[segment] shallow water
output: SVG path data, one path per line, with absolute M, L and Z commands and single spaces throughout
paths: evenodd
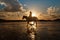
M 25 26 L 27 26 L 26 22 L 3 22 L 1 23 L 0 24 L 0 40 L 28 40 L 27 32 L 25 31 L 27 31 L 27 27 Z M 38 22 L 36 33 L 36 35 L 35 40 L 60 40 L 60 22 Z

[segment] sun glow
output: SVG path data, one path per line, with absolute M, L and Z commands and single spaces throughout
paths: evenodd
M 39 16 L 38 12 L 31 10 L 32 14 L 32 17 L 38 17 Z M 30 12 L 29 10 L 27 13 L 27 16 L 29 16 Z
M 32 17 L 36 16 L 36 13 L 34 12 L 32 12 Z

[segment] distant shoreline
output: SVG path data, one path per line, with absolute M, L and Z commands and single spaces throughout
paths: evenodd
M 28 22 L 25 20 L 0 20 L 0 22 Z M 38 22 L 60 22 L 60 20 L 38 20 Z M 32 19 L 32 21 L 33 21 L 33 20 Z
M 28 22 L 25 20 L 8 20 L 0 19 L 0 22 Z M 55 19 L 57 20 L 36 20 L 39 22 L 54 22 L 52 21 L 60 22 L 60 19 Z M 33 21 L 35 20 L 30 20 Z

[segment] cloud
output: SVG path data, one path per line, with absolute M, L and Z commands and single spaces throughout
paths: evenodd
M 52 7 L 48 7 L 47 9 L 47 13 L 42 13 L 41 11 L 39 18 L 41 20 L 49 20 L 60 19 L 60 9 L 56 7 L 50 6 Z
M 26 8 L 25 10 L 23 6 L 21 3 L 20 4 L 18 0 L 0 0 L 0 5 L 4 5 L 4 8 L 1 10 L 0 8 L 0 19 L 13 20 L 20 20 L 25 13 L 26 12 Z
M 52 7 L 52 6 L 48 8 L 47 7 L 47 11 L 48 15 L 52 18 L 50 19 L 56 19 L 60 18 L 60 9 L 56 7 Z
M 4 2 L 0 2 L 0 5 L 3 5 L 7 6 Z
M 47 7 L 47 11 L 49 15 L 55 15 L 57 12 L 58 14 L 59 8 L 53 7 L 52 6 L 48 8 Z
M 18 12 L 20 13 L 14 12 L 0 12 L 0 19 L 11 20 L 21 20 L 22 19 L 22 15 L 21 14 L 23 13 Z
M 8 11 L 12 12 L 21 11 L 19 12 L 25 11 L 25 10 L 22 5 L 21 2 L 20 4 L 18 0 L 0 0 L 1 4 L 3 4 L 8 5 L 4 7 L 6 8 L 2 9 L 5 11 Z M 23 11 L 23 9 L 24 9 L 24 10 Z M 2 11 L 2 10 L 1 10 L 1 11 Z

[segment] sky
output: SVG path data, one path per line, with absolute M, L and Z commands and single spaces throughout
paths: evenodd
M 60 0 L 20 0 L 21 3 L 27 7 L 25 8 L 32 9 L 32 8 L 45 12 L 46 9 L 51 6 L 56 7 L 60 7 L 59 3 L 60 5 Z
M 26 14 L 27 15 L 27 14 L 30 14 L 28 13 L 29 11 L 35 12 L 35 14 L 37 14 L 38 17 L 39 19 L 53 20 L 53 19 L 58 19 L 59 18 L 60 19 L 60 0 L 0 0 L 0 15 L 1 17 L 0 18 L 2 18 L 2 19 L 8 19 L 9 20 L 11 19 L 12 20 L 12 19 L 15 20 L 16 19 L 16 20 L 22 19 L 22 16 Z M 4 13 L 4 12 L 7 12 L 7 13 Z M 3 12 L 2 14 L 1 12 Z M 11 18 L 9 19 L 9 18 Z M 10 13 L 9 12 L 10 12 Z M 15 13 L 16 12 L 16 13 Z M 13 16 L 12 16 L 13 15 Z M 4 17 L 5 16 L 5 17 Z M 16 17 L 15 16 L 16 16 Z M 18 19 L 17 19 L 18 18 Z

